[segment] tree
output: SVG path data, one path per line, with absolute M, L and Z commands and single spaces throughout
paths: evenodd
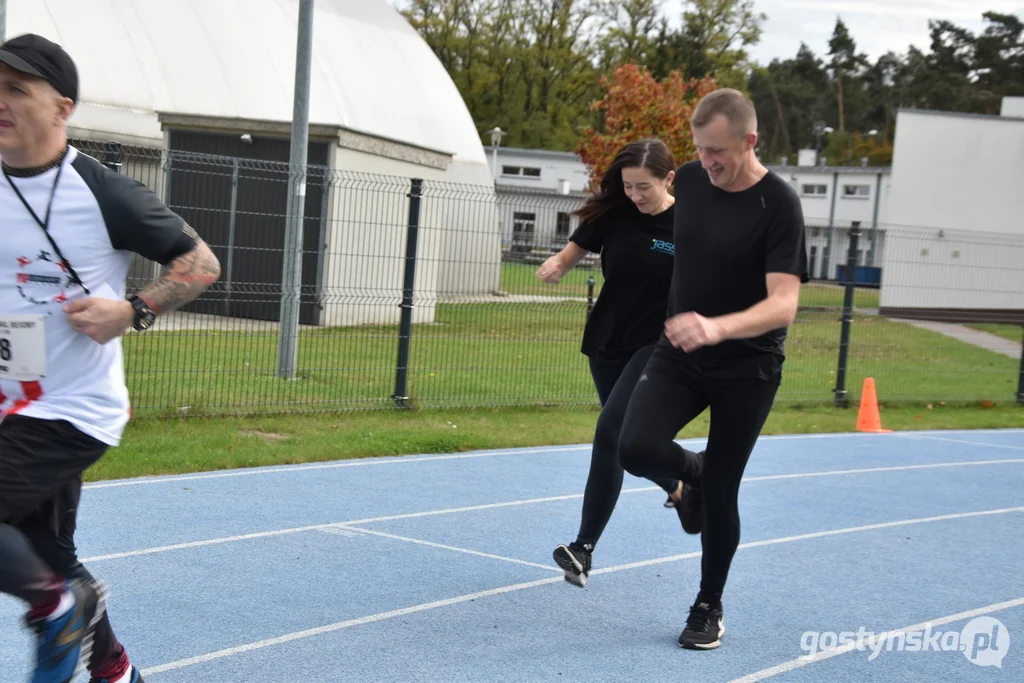
M 682 56 L 687 67 L 686 76 L 696 78 L 710 76 L 723 86 L 744 89 L 750 68 L 746 47 L 759 42 L 763 24 L 767 19 L 767 14 L 754 12 L 754 0 L 687 0 L 688 9 L 684 9 L 681 47 L 683 52 Z
M 658 137 L 670 148 L 678 165 L 695 157 L 690 120 L 693 109 L 701 97 L 716 89 L 717 85 L 713 79 L 685 79 L 681 72 L 675 71 L 659 82 L 647 69 L 634 64 L 628 64 L 615 69 L 611 77 L 603 76 L 598 80 L 605 96 L 591 104 L 591 110 L 603 112 L 604 133 L 588 127 L 584 131 L 576 151 L 591 170 L 591 179 L 596 180 L 602 176 L 618 150 L 627 143 L 645 138 Z
M 577 123 L 587 108 L 586 103 L 596 91 L 596 75 L 593 63 L 596 54 L 597 26 L 600 22 L 599 0 L 521 0 L 522 29 L 516 37 L 520 55 L 519 68 L 524 97 L 523 110 L 526 117 L 520 130 L 521 144 L 534 148 L 567 149 L 577 140 Z
M 858 132 L 848 132 L 842 133 L 836 132 L 830 136 L 828 145 L 823 152 L 830 166 L 861 166 L 861 160 L 867 158 L 867 166 L 878 166 L 891 165 L 893 150 L 891 142 L 883 137 L 881 131 L 875 136 L 862 134 Z
M 829 119 L 832 112 L 832 101 L 829 76 L 825 65 L 806 44 L 801 44 L 795 58 L 782 61 L 774 60 L 766 67 L 755 70 L 748 83 L 749 92 L 758 113 L 758 124 L 762 147 L 758 150 L 762 158 L 774 161 L 783 156 L 792 157 L 798 150 L 814 145 L 813 126 L 814 121 Z
M 856 45 L 841 17 L 837 19 L 833 35 L 829 42 L 829 55 L 832 59 L 830 65 L 832 69 L 837 98 L 838 120 L 838 132 L 846 132 L 846 121 L 847 89 L 847 80 L 852 81 L 857 77 L 860 68 L 867 66 L 867 61 L 865 56 L 856 52 Z
M 601 63 L 602 69 L 611 69 L 618 65 L 626 63 L 649 64 L 654 58 L 653 51 L 657 42 L 661 25 L 659 21 L 661 0 L 620 0 L 606 4 L 604 10 L 607 15 L 607 26 L 600 40 Z

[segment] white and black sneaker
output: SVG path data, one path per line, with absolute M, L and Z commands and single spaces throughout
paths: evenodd
M 704 650 L 717 648 L 720 644 L 720 640 L 725 633 L 723 612 L 721 605 L 713 606 L 706 602 L 698 602 L 691 607 L 686 626 L 679 638 L 679 644 L 681 648 Z
M 581 588 L 585 586 L 591 567 L 592 547 L 574 542 L 567 546 L 563 544 L 558 545 L 553 553 L 553 558 L 560 568 L 564 569 L 564 577 L 567 582 Z

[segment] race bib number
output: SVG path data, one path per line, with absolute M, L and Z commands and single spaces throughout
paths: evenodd
M 18 381 L 32 381 L 44 378 L 47 370 L 44 319 L 43 315 L 0 315 L 0 379 Z

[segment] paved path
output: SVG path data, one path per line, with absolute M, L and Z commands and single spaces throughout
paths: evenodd
M 1022 347 L 1020 343 L 1016 343 L 994 334 L 973 329 L 961 324 L 892 318 L 893 322 L 904 322 L 919 328 L 933 331 L 970 344 L 1017 359 L 1021 358 L 1022 352 Z

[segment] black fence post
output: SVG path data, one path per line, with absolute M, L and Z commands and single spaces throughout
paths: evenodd
M 116 141 L 111 141 L 106 143 L 102 160 L 102 164 L 116 173 L 120 173 L 122 162 L 122 144 Z
M 596 284 L 596 279 L 592 276 L 590 276 L 587 281 L 588 288 L 587 318 L 589 319 L 593 309 L 594 303 L 594 288 Z
M 1017 396 L 1016 394 L 1017 404 L 1024 405 L 1024 341 L 1022 341 L 1022 351 L 1019 375 Z M 1022 325 L 1022 330 L 1024 330 L 1024 325 Z
M 407 195 L 410 199 L 407 230 L 405 266 L 402 301 L 400 305 L 401 310 L 399 343 L 395 390 L 392 398 L 401 409 L 409 407 L 407 390 L 414 298 L 415 276 L 421 200 L 423 185 L 423 179 L 413 178 L 411 185 L 411 192 Z
M 837 376 L 834 400 L 836 406 L 845 408 L 848 404 L 846 385 L 846 377 L 849 352 L 850 330 L 852 322 L 855 291 L 858 240 L 861 233 L 859 226 L 855 224 L 851 228 L 849 234 L 849 247 L 847 261 L 845 269 L 845 286 Z

